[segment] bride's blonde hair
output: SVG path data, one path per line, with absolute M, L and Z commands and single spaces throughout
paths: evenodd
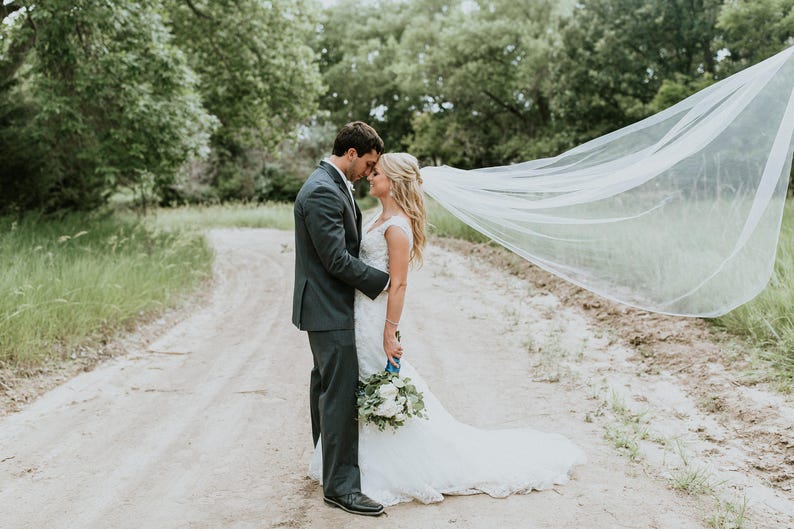
M 390 181 L 392 197 L 410 219 L 413 239 L 410 261 L 421 265 L 423 261 L 423 252 L 426 242 L 425 227 L 426 215 L 423 192 L 421 188 L 422 180 L 417 159 L 408 153 L 385 153 L 380 158 L 380 165 L 384 173 Z

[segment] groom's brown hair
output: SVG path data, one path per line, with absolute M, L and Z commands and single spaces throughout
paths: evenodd
M 347 124 L 339 131 L 334 142 L 333 149 L 333 154 L 337 156 L 343 156 L 350 148 L 354 148 L 360 157 L 374 150 L 379 154 L 382 154 L 384 150 L 384 145 L 383 141 L 375 130 L 369 125 L 361 121 L 356 121 Z

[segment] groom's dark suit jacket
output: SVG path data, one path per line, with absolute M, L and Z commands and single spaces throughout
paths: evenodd
M 294 206 L 296 255 L 292 321 L 300 330 L 319 331 L 354 329 L 353 310 L 355 288 L 374 299 L 386 286 L 389 275 L 367 265 L 358 259 L 361 236 L 361 212 L 351 197 L 341 174 L 330 163 L 323 161 L 304 184 L 297 197 Z

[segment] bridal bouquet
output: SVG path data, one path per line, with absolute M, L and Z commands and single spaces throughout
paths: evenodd
M 387 369 L 381 372 L 373 374 L 364 381 L 359 383 L 357 404 L 359 419 L 364 423 L 371 423 L 377 426 L 381 431 L 390 425 L 395 430 L 404 424 L 407 419 L 413 416 L 422 418 L 427 416 L 422 393 L 411 383 L 408 377 L 400 377 L 399 370 L 391 370 L 391 366 L 387 362 Z M 397 340 L 401 339 L 397 331 Z
M 359 390 L 357 402 L 359 420 L 365 423 L 372 423 L 382 431 L 388 426 L 396 429 L 404 424 L 407 419 L 414 416 L 422 418 L 427 416 L 422 393 L 411 383 L 408 377 L 402 378 L 397 372 L 384 371 L 369 376 L 365 381 L 359 383 Z

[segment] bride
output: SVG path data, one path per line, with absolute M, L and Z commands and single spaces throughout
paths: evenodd
M 355 304 L 355 335 L 358 353 L 359 378 L 363 380 L 384 369 L 387 361 L 395 365 L 399 361 L 401 375 L 409 378 L 423 395 L 429 419 L 410 418 L 400 429 L 381 431 L 369 424 L 360 426 L 359 453 L 362 493 L 385 505 L 415 500 L 427 503 L 442 501 L 444 494 L 463 494 L 486 493 L 494 497 L 549 488 L 566 482 L 570 468 L 585 461 L 583 452 L 562 435 L 541 432 L 527 428 L 491 431 L 481 430 L 459 422 L 446 411 L 425 382 L 408 361 L 399 360 L 402 354 L 395 335 L 398 328 L 405 298 L 409 263 L 421 264 L 426 239 L 424 231 L 425 215 L 420 172 L 416 158 L 407 153 L 388 153 L 383 155 L 368 178 L 372 195 L 379 199 L 383 210 L 363 230 L 360 257 L 366 264 L 390 273 L 389 288 L 373 300 L 356 291 Z M 310 466 L 310 476 L 322 481 L 322 445 L 318 441 Z

